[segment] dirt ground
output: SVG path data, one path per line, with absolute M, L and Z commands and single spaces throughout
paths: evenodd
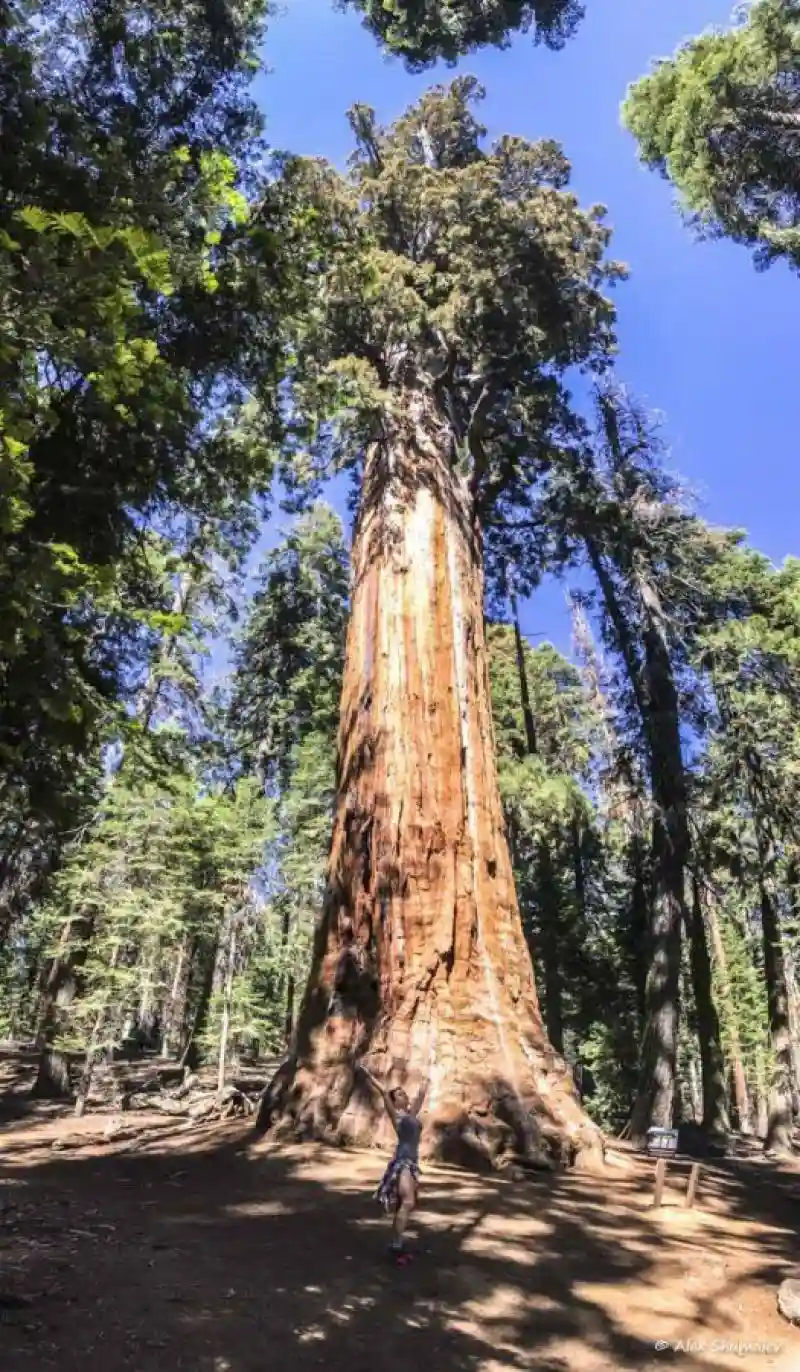
M 123 1117 L 143 1131 L 137 1138 L 105 1142 L 111 1117 L 95 1115 L 77 1123 L 52 1106 L 11 1106 L 0 1097 L 0 1363 L 1 1372 L 177 1372 L 318 1372 L 413 1372 L 498 1372 L 502 1369 L 591 1372 L 667 1368 L 712 1372 L 733 1368 L 800 1372 L 800 1335 L 776 1313 L 776 1288 L 799 1262 L 800 1174 L 752 1162 L 703 1168 L 696 1210 L 683 1208 L 679 1170 L 661 1211 L 652 1210 L 653 1165 L 620 1152 L 603 1178 L 486 1179 L 443 1169 L 426 1169 L 412 1265 L 399 1271 L 388 1263 L 386 1222 L 371 1197 L 384 1161 L 380 1154 L 344 1153 L 313 1146 L 280 1150 L 254 1141 L 250 1128 L 239 1123 L 193 1128 L 163 1117 Z M 10 1309 L 8 1296 L 26 1297 L 30 1304 Z

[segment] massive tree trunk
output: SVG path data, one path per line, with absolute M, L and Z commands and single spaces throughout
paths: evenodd
M 340 723 L 338 791 L 326 897 L 292 1055 L 261 1103 L 260 1125 L 280 1137 L 301 1135 L 368 1145 L 388 1135 L 376 1131 L 375 1101 L 354 1070 L 360 1057 L 388 1084 L 413 1086 L 429 1076 L 424 1139 L 427 1152 L 476 1165 L 514 1154 L 545 1166 L 601 1157 L 602 1139 L 579 1107 L 570 1072 L 545 1037 L 517 904 L 496 776 L 483 614 L 482 551 L 467 483 L 450 465 L 451 439 L 420 392 L 408 391 L 398 407 L 405 424 L 368 456 L 353 554 L 353 586 Z
M 702 1125 L 711 1133 L 727 1133 L 730 1126 L 728 1108 L 726 1076 L 719 1021 L 713 996 L 712 971 L 699 880 L 694 876 L 692 884 L 692 901 L 688 916 L 690 920 L 689 933 L 691 968 L 697 1018 L 697 1029 L 701 1061 L 702 1083 Z

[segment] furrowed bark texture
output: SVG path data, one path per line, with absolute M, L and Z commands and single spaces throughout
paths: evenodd
M 260 1124 L 278 1136 L 307 1136 L 363 1144 L 388 1142 L 388 1128 L 354 1068 L 359 1058 L 386 1083 L 414 1089 L 423 1076 L 431 1080 L 423 1118 L 426 1151 L 475 1166 L 515 1156 L 548 1166 L 601 1160 L 602 1138 L 580 1109 L 569 1070 L 546 1041 L 516 899 L 496 774 L 483 614 L 482 550 L 471 516 L 469 489 L 448 461 L 449 441 L 419 396 L 409 393 L 406 423 L 368 460 L 353 554 L 353 590 L 340 723 L 338 793 L 325 906 L 292 1054 L 263 1100 Z

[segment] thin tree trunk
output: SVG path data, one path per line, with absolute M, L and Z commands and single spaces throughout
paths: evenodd
M 649 925 L 650 921 L 649 902 L 650 882 L 645 850 L 645 839 L 643 833 L 633 830 L 629 847 L 629 859 L 633 877 L 630 900 L 630 947 L 633 979 L 636 992 L 639 1032 L 643 1037 L 646 1023 L 646 993 L 649 958 Z
M 353 553 L 353 583 L 339 735 L 338 791 L 326 897 L 292 1058 L 262 1102 L 260 1125 L 277 1133 L 372 1143 L 375 1139 L 375 1101 L 356 1080 L 353 1067 L 362 1055 L 385 1081 L 413 1086 L 429 1075 L 424 1141 L 438 1155 L 478 1164 L 509 1150 L 546 1165 L 599 1155 L 601 1139 L 578 1105 L 570 1072 L 546 1040 L 519 915 L 497 782 L 484 631 L 482 554 L 467 485 L 449 463 L 450 438 L 420 392 L 408 391 L 398 401 L 398 432 L 368 455 Z M 355 970 L 345 993 L 333 994 L 343 959 L 352 950 Z
M 774 897 L 762 879 L 761 888 L 761 905 L 765 975 L 768 1002 L 772 1056 L 772 1076 L 769 1099 L 769 1113 L 765 1147 L 768 1151 L 786 1154 L 792 1154 L 792 1065 L 788 1002 L 782 940 L 778 914 Z
M 564 1050 L 563 1007 L 563 986 L 560 962 L 560 946 L 563 921 L 558 889 L 547 837 L 538 844 L 537 869 L 541 935 L 541 955 L 544 973 L 545 1022 L 550 1043 L 561 1054 Z M 519 618 L 516 596 L 512 593 L 509 597 L 513 622 L 520 695 L 528 756 L 538 756 L 537 735 L 530 694 L 522 633 Z
M 708 1132 L 726 1134 L 730 1127 L 728 1108 L 726 1076 L 719 1021 L 713 995 L 712 974 L 700 888 L 697 878 L 693 876 L 691 905 L 688 912 L 691 971 L 695 1002 L 702 1075 L 702 1126 Z
M 514 631 L 519 684 L 526 740 L 526 748 L 529 756 L 536 756 L 538 752 L 536 727 L 531 703 L 524 649 L 524 644 L 520 625 L 516 595 L 510 594 L 510 601 Z
M 230 925 L 223 991 L 222 1020 L 221 1025 L 218 1068 L 218 1077 L 217 1086 L 219 1094 L 223 1091 L 225 1084 L 229 1034 L 230 1030 L 233 985 L 236 951 L 236 918 L 232 917 Z
M 795 1119 L 800 1115 L 800 1004 L 796 978 L 794 953 L 788 942 L 784 941 L 783 951 L 786 975 L 787 999 L 793 1079 L 793 1112 Z
M 692 1052 L 688 1059 L 689 1096 L 691 1103 L 691 1119 L 694 1124 L 700 1123 L 703 1117 L 704 1109 L 704 1095 L 696 1057 Z
M 37 1075 L 30 1093 L 35 1098 L 66 1099 L 72 1094 L 67 1057 L 53 1046 L 65 1017 L 62 1011 L 72 1003 L 79 991 L 80 975 L 88 953 L 88 947 L 94 932 L 94 918 L 87 917 L 67 923 L 62 933 L 58 952 L 49 962 L 38 1008 L 36 1039 L 39 1056 Z
M 721 1002 L 727 1023 L 727 1037 L 731 1062 L 734 1100 L 739 1131 L 745 1134 L 751 1134 L 753 1126 L 752 1111 L 746 1073 L 744 1069 L 737 1013 L 732 994 L 726 953 L 720 930 L 716 907 L 712 899 L 705 902 L 705 919 L 710 935 L 712 950 L 721 997 Z
M 793 1110 L 796 1120 L 800 1115 L 800 998 L 797 985 L 795 948 L 792 939 L 785 937 L 783 941 L 784 961 L 785 965 L 793 1075 Z M 800 880 L 795 863 L 789 864 L 788 877 L 788 885 L 794 928 L 797 929 L 800 906 L 798 899 L 798 884 Z
M 166 1058 L 174 1052 L 173 1039 L 177 1027 L 181 1026 L 187 986 L 186 966 L 190 951 L 190 942 L 188 936 L 184 936 L 179 946 L 177 960 L 171 988 L 164 1009 L 162 1036 L 162 1056 Z
M 563 996 L 563 982 L 560 963 L 560 940 L 561 912 L 558 887 L 548 844 L 546 839 L 539 844 L 537 867 L 542 942 L 541 953 L 544 977 L 545 1022 L 549 1041 L 558 1052 L 563 1054 L 564 1047 Z
M 180 1059 L 180 1066 L 190 1066 L 197 1060 L 199 1051 L 197 1046 L 206 1024 L 214 986 L 214 979 L 218 956 L 218 940 L 212 946 L 204 947 L 199 939 L 196 954 L 196 962 L 199 966 L 200 981 L 191 1024 L 187 1032 Z
M 74 1113 L 76 1118 L 80 1118 L 84 1115 L 89 1096 L 100 1039 L 106 1023 L 109 1005 L 107 999 L 101 1006 L 89 1037 L 82 1071 L 77 1093 Z M 119 944 L 115 944 L 109 962 L 109 969 L 113 970 L 117 964 L 119 953 Z
M 292 1037 L 294 1030 L 295 996 L 296 992 L 294 974 L 288 963 L 288 952 L 292 922 L 292 913 L 290 901 L 286 900 L 282 911 L 281 934 L 281 946 L 286 969 L 286 975 L 284 993 L 284 1041 L 287 1047 L 291 1044 Z
M 574 814 L 570 823 L 570 834 L 574 881 L 575 908 L 577 916 L 583 928 L 586 914 L 586 883 L 584 865 L 584 837 L 580 822 Z

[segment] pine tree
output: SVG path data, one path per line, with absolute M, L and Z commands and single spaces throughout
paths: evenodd
M 229 717 L 238 753 L 246 768 L 263 775 L 278 804 L 278 834 L 269 858 L 271 923 L 261 962 L 252 971 L 259 984 L 252 999 L 270 1007 L 268 1036 L 272 1047 L 282 1046 L 292 1037 L 299 991 L 308 973 L 313 929 L 324 892 L 324 871 L 329 847 L 335 789 L 336 730 L 342 682 L 349 585 L 349 560 L 340 519 L 321 501 L 295 523 L 283 541 L 265 559 L 237 648 Z
M 752 248 L 761 268 L 781 258 L 794 267 L 800 266 L 800 157 L 797 150 L 800 127 L 800 7 L 795 0 L 756 0 L 728 32 L 711 31 L 683 45 L 673 58 L 659 62 L 653 72 L 630 88 L 623 109 L 624 122 L 638 140 L 642 160 L 672 180 L 686 208 L 703 231 L 725 235 Z

